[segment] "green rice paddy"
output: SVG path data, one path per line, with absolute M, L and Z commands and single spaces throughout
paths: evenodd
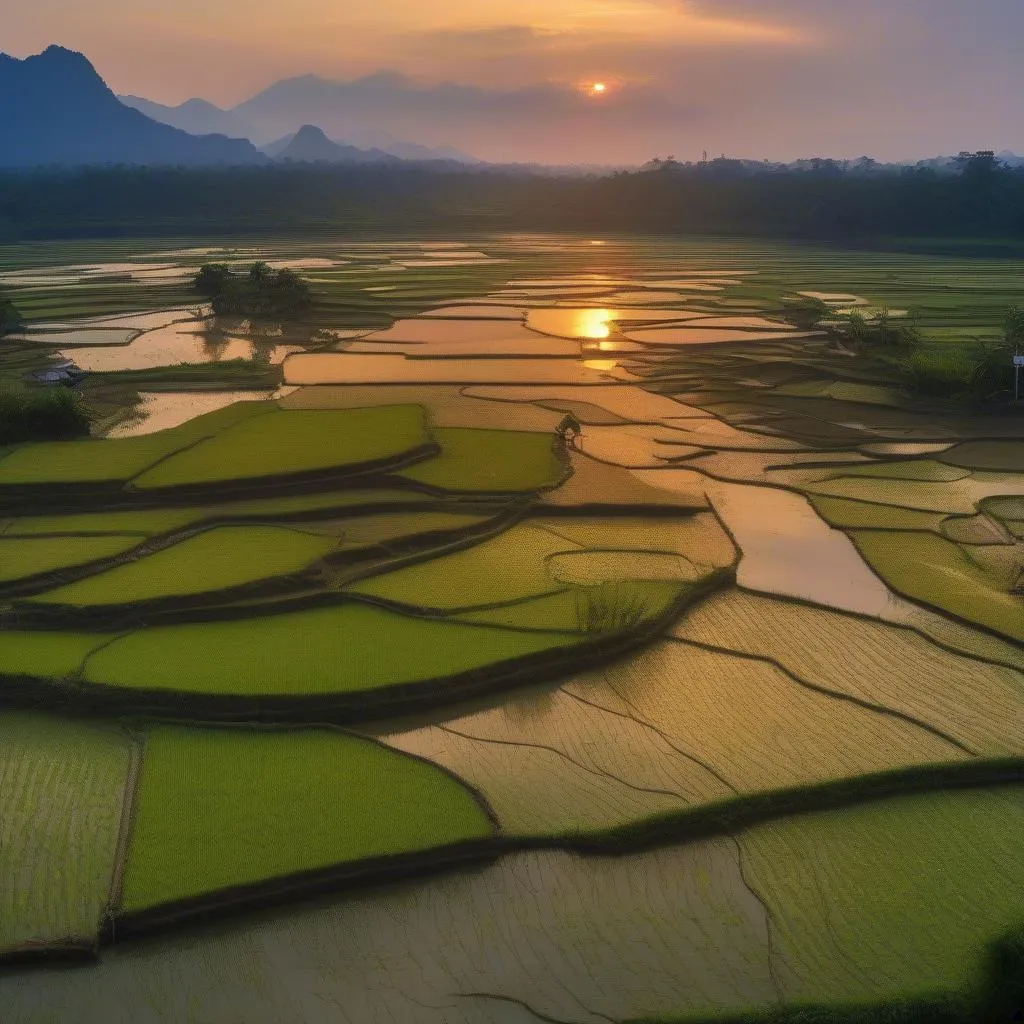
M 12 486 L 41 484 L 93 483 L 128 480 L 142 472 L 154 463 L 178 450 L 188 442 L 177 436 L 152 436 L 101 441 L 50 442 L 43 444 L 28 444 L 14 450 L 0 461 L 0 486 Z
M 34 599 L 41 603 L 79 606 L 132 603 L 230 588 L 299 571 L 337 547 L 336 539 L 275 527 L 216 527 L 143 558 L 43 594 Z
M 576 545 L 548 532 L 529 525 L 519 525 L 492 539 L 467 549 L 356 582 L 349 587 L 352 592 L 418 607 L 456 609 L 479 605 L 503 603 L 553 593 L 564 588 L 548 571 L 547 560 L 559 552 L 577 549 Z
M 560 633 L 517 633 L 489 627 L 415 618 L 364 605 L 345 606 L 242 620 L 145 628 L 113 642 L 90 658 L 83 675 L 87 682 L 120 689 L 249 698 L 323 697 L 364 692 L 422 681 L 437 680 L 534 654 L 569 647 L 578 640 Z
M 62 632 L 23 632 L 8 629 L 0 631 L 0 676 L 6 678 L 27 676 L 46 679 L 61 680 L 76 674 L 89 653 L 110 637 L 97 634 Z
M 494 828 L 473 796 L 453 778 L 436 767 L 391 751 L 365 739 L 330 731 L 278 732 L 222 731 L 166 728 L 154 729 L 147 735 L 119 909 L 128 914 L 165 904 L 367 859 L 419 852 L 452 843 L 489 836 Z
M 740 839 L 752 885 L 769 894 L 778 952 L 787 969 L 787 996 L 795 1002 L 883 999 L 978 985 L 986 943 L 1019 924 L 1024 914 L 1024 854 L 1014 838 L 1024 826 L 1024 793 L 1018 788 L 899 798 L 855 808 L 778 821 L 744 833 Z
M 553 450 L 552 435 L 499 430 L 447 428 L 437 428 L 434 434 L 442 449 L 440 456 L 427 462 L 403 470 L 401 475 L 410 480 L 446 491 L 501 493 L 525 491 L 554 487 L 564 476 L 566 469 Z
M 304 473 L 385 461 L 410 454 L 430 441 L 422 409 L 417 406 L 378 407 L 374 409 L 279 412 L 242 422 L 144 472 L 134 480 L 134 486 L 144 489 L 205 484 Z
M 30 536 L 42 534 L 103 534 L 114 533 L 156 536 L 167 534 L 206 520 L 239 520 L 296 516 L 339 510 L 343 515 L 361 506 L 417 504 L 430 508 L 430 502 L 406 491 L 379 489 L 359 489 L 344 491 L 326 491 L 275 498 L 264 498 L 245 501 L 203 504 L 188 508 L 165 508 L 149 511 L 105 512 L 68 515 L 30 516 L 10 520 L 4 536 Z
M 936 606 L 958 617 L 983 626 L 1020 643 L 1024 643 L 1024 610 L 1020 596 L 1009 592 L 1018 574 L 1011 568 L 1004 574 L 998 574 L 982 567 L 970 558 L 962 546 L 934 535 L 911 533 L 894 534 L 871 531 L 855 531 L 852 535 L 858 548 L 876 571 L 898 591 L 925 604 Z
M 84 565 L 120 554 L 140 544 L 140 537 L 136 535 L 110 534 L 105 536 L 81 537 L 42 537 L 11 539 L 0 539 L 0 582 L 7 583 L 29 577 Z

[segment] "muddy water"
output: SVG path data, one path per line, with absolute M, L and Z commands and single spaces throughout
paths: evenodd
M 265 391 L 227 391 L 223 392 L 173 392 L 141 393 L 142 400 L 135 416 L 120 423 L 106 433 L 106 437 L 114 438 L 135 436 L 152 433 L 177 426 L 194 418 L 238 402 L 262 400 L 270 397 L 275 392 Z
M 86 371 L 136 370 L 177 365 L 181 363 L 202 363 L 226 361 L 233 359 L 255 359 L 279 364 L 289 353 L 302 351 L 301 347 L 280 344 L 272 338 L 264 339 L 196 332 L 196 326 L 193 322 L 173 325 L 146 332 L 127 345 L 69 348 L 64 354 Z
M 466 384 L 588 384 L 604 382 L 616 365 L 614 360 L 582 363 L 578 359 L 548 358 L 467 359 L 449 358 L 435 360 L 406 359 L 403 355 L 371 354 L 317 353 L 290 356 L 284 363 L 286 383 L 304 385 L 335 384 L 441 383 Z
M 708 480 L 705 485 L 707 496 L 742 551 L 737 577 L 739 584 L 753 590 L 797 598 L 832 607 L 876 617 L 883 616 L 895 600 L 885 585 L 872 573 L 845 534 L 824 524 L 805 497 L 773 488 Z M 672 470 L 637 472 L 642 482 L 665 488 L 672 488 Z M 686 486 L 692 486 L 687 472 L 682 479 Z

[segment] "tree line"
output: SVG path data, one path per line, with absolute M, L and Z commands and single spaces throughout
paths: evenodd
M 846 166 L 822 159 L 783 167 L 722 159 L 691 164 L 659 159 L 633 171 L 573 178 L 497 169 L 433 168 L 427 165 L 304 165 L 216 169 L 110 167 L 0 174 L 0 242 L 44 238 L 152 236 L 189 232 L 408 231 L 431 227 L 468 230 L 620 231 L 738 235 L 851 242 L 889 237 L 910 238 L 1024 240 L 1024 169 L 1006 167 L 988 153 L 966 155 L 949 170 L 926 166 L 881 169 L 863 161 Z

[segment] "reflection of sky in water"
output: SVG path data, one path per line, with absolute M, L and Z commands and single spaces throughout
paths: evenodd
M 616 321 L 647 322 L 651 323 L 674 322 L 703 317 L 708 314 L 684 309 L 591 307 L 575 304 L 567 304 L 552 308 L 529 309 L 526 321 L 528 327 L 540 333 L 585 341 L 599 341 L 607 339 L 611 336 Z
M 205 363 L 239 359 L 252 359 L 274 363 L 280 362 L 289 352 L 302 351 L 299 347 L 280 344 L 276 338 L 249 338 L 211 332 L 196 333 L 194 323 L 160 329 L 146 333 L 130 344 L 120 346 L 76 347 L 61 354 L 72 359 L 84 370 L 97 372 L 171 366 L 181 363 Z
M 527 319 L 527 326 L 541 333 L 574 339 L 587 340 L 596 340 L 607 339 L 611 333 L 610 322 L 615 315 L 613 310 L 602 308 L 566 308 L 564 309 L 544 309 L 531 311 Z
M 196 417 L 237 402 L 267 399 L 271 391 L 224 391 L 220 392 L 177 392 L 141 393 L 142 401 L 138 409 L 139 416 L 120 423 L 104 435 L 113 438 L 143 435 L 177 426 Z

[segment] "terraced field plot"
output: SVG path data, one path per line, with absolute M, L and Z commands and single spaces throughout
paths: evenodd
M 137 546 L 140 540 L 137 535 L 112 533 L 105 536 L 81 537 L 42 537 L 0 540 L 0 583 L 11 583 L 24 578 L 98 562 Z
M 88 971 L 6 972 L 0 1000 L 20 1020 L 46 1022 L 68 1007 L 109 1020 L 358 1020 L 449 1022 L 702 1020 L 774 1004 L 902 999 L 979 984 L 987 944 L 1024 920 L 1019 900 L 1024 606 L 1015 574 L 1024 534 L 1019 416 L 920 402 L 870 353 L 843 354 L 799 312 L 799 293 L 817 293 L 833 310 L 905 310 L 937 350 L 996 333 L 1020 281 L 1017 265 L 731 241 L 477 237 L 460 243 L 255 241 L 217 255 L 240 265 L 259 257 L 308 268 L 318 303 L 314 323 L 237 340 L 260 350 L 297 344 L 282 392 L 119 440 L 24 446 L 0 454 L 0 574 L 11 572 L 0 627 L 0 695 L 7 704 L 92 712 L 79 735 L 128 738 L 117 721 L 130 715 L 143 767 L 103 807 L 135 810 L 112 848 L 108 831 L 33 830 L 55 779 L 49 733 L 16 710 L 18 763 L 43 765 L 19 791 L 19 833 L 49 844 L 7 947 L 110 936 L 299 893 L 312 902 L 108 949 Z M 62 331 L 184 330 L 182 270 L 211 256 L 200 241 L 161 253 L 126 242 L 25 247 L 0 254 L 25 309 Z M 51 901 L 50 867 L 74 841 L 90 866 L 90 896 Z M 69 554 L 41 579 L 30 547 L 105 552 L 82 563 Z M 71 284 L 102 264 L 129 265 L 132 285 Z M 98 800 L 86 771 L 67 771 L 67 790 Z M 359 893 L 350 887 L 369 870 L 400 882 Z
M 120 902 L 121 912 L 131 914 L 229 889 L 377 857 L 395 856 L 489 836 L 494 829 L 482 808 L 456 780 L 431 765 L 394 754 L 368 740 L 325 731 L 251 733 L 243 730 L 207 731 L 166 727 L 153 730 L 146 739 Z
M 421 619 L 363 605 L 352 605 L 227 622 L 151 627 L 114 641 L 90 658 L 85 671 L 85 681 L 123 690 L 158 691 L 232 697 L 322 697 L 358 693 L 423 681 L 433 681 L 572 644 L 575 640 L 560 633 L 518 634 L 495 629 Z
M 41 595 L 35 600 L 45 603 L 81 606 L 111 604 L 125 604 L 225 589 L 303 569 L 338 546 L 336 540 L 277 527 L 219 527 L 149 556 Z

